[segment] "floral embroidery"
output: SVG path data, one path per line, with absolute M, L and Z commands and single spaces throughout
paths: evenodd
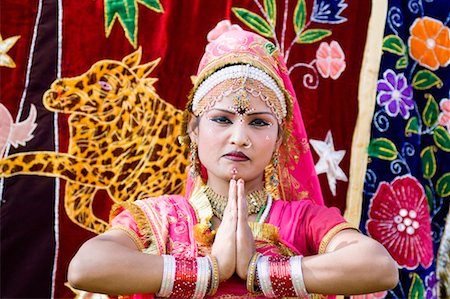
M 405 119 L 409 118 L 410 114 L 409 110 L 412 110 L 414 107 L 413 94 L 412 87 L 407 84 L 407 80 L 403 74 L 396 75 L 392 70 L 389 69 L 384 72 L 383 77 L 385 79 L 379 79 L 377 87 L 378 92 L 377 97 L 377 103 L 381 106 L 385 106 L 387 114 L 393 117 L 397 116 L 399 113 Z
M 442 99 L 440 102 L 440 107 L 442 111 L 439 116 L 439 124 L 447 127 L 447 130 L 450 134 L 450 99 Z
M 435 272 L 432 272 L 430 275 L 426 276 L 425 280 L 426 288 L 426 294 L 425 298 L 427 299 L 436 298 L 438 297 L 438 289 L 437 291 L 438 285 L 438 280 Z
M 430 218 L 428 204 L 423 188 L 419 182 L 413 177 L 408 175 L 403 177 L 398 177 L 390 184 L 385 182 L 381 183 L 377 191 L 371 201 L 369 212 L 369 219 L 367 222 L 367 230 L 370 236 L 382 243 L 401 267 L 405 267 L 408 269 L 415 269 L 419 263 L 426 268 L 430 266 L 433 260 L 433 250 L 432 246 Z
M 322 77 L 326 78 L 330 77 L 335 80 L 339 77 L 344 70 L 346 66 L 345 59 L 345 55 L 341 47 L 337 41 L 333 41 L 329 44 L 323 41 L 320 45 L 316 53 L 316 62 L 317 68 Z
M 432 70 L 436 70 L 440 67 L 447 66 L 450 62 L 450 31 L 448 27 L 444 26 L 441 21 L 428 17 L 423 17 L 415 20 L 410 29 L 411 36 L 408 41 L 411 57 L 420 63 L 419 64 Z
M 307 63 L 305 62 L 296 62 L 292 65 L 288 64 L 290 54 L 294 45 L 299 44 L 314 44 L 332 35 L 332 30 L 323 28 L 310 28 L 313 23 L 326 24 L 338 24 L 346 22 L 347 18 L 341 15 L 348 6 L 345 0 L 314 0 L 311 12 L 307 12 L 307 6 L 305 1 L 297 1 L 293 14 L 293 30 L 296 36 L 291 40 L 287 41 L 284 28 L 280 38 L 277 34 L 276 27 L 280 21 L 277 22 L 277 0 L 264 2 L 264 8 L 257 0 L 256 2 L 261 14 L 255 13 L 245 8 L 233 7 L 232 11 L 239 20 L 260 35 L 273 39 L 274 45 L 270 45 L 271 47 L 276 46 L 280 51 L 280 58 L 289 66 L 288 73 L 291 74 L 296 68 L 303 68 L 305 72 L 303 76 L 303 84 L 306 88 L 315 89 L 318 87 L 320 77 L 318 73 L 324 78 L 328 78 L 337 79 L 344 70 L 346 66 L 344 53 L 338 42 L 334 41 L 330 43 L 322 42 L 316 52 L 316 58 Z M 235 30 L 225 24 L 215 29 L 219 32 L 222 30 Z M 282 22 L 282 27 L 287 28 L 287 18 L 285 17 Z M 284 14 L 287 15 L 287 5 L 285 5 Z M 215 31 L 210 38 L 217 36 Z

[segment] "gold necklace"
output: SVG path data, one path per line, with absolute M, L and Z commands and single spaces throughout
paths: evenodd
M 227 197 L 218 194 L 210 187 L 207 184 L 204 188 L 204 193 L 208 199 L 211 205 L 213 213 L 216 217 L 222 220 L 224 211 L 228 201 Z M 248 211 L 248 215 L 255 214 L 259 212 L 266 202 L 267 198 L 267 193 L 264 189 L 254 191 L 247 195 L 246 199 L 247 203 Z

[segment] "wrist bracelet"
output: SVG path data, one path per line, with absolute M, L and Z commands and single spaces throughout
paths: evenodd
M 254 282 L 255 282 L 256 274 L 257 263 L 258 259 L 263 255 L 259 254 L 261 253 L 255 252 L 252 257 L 250 261 L 247 273 L 247 279 L 246 283 L 247 289 L 250 293 L 255 293 Z

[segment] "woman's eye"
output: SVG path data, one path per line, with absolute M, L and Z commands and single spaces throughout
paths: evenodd
M 217 116 L 219 117 L 214 117 L 210 118 L 210 120 L 219 124 L 230 124 L 232 123 L 227 117 L 223 116 Z
M 258 127 L 262 127 L 269 126 L 271 125 L 271 123 L 261 119 L 254 119 L 250 122 L 250 126 L 251 125 Z

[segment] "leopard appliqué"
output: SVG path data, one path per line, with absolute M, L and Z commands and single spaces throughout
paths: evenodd
M 170 193 L 177 194 L 183 192 L 188 162 L 188 148 L 180 144 L 177 138 L 181 132 L 182 112 L 163 100 L 156 94 L 153 84 L 157 79 L 147 77 L 158 63 L 159 59 L 139 66 L 141 58 L 141 48 L 126 57 L 121 61 L 105 60 L 97 62 L 85 73 L 76 77 L 56 80 L 46 92 L 43 97 L 44 106 L 51 111 L 69 114 L 70 141 L 67 153 L 40 151 L 14 154 L 0 161 L 0 176 L 8 177 L 23 174 L 58 177 L 66 180 L 65 193 L 65 210 L 70 219 L 79 225 L 93 232 L 102 233 L 107 227 L 107 223 L 94 215 L 92 208 L 95 193 L 101 189 L 105 189 L 113 201 L 117 203 Z

